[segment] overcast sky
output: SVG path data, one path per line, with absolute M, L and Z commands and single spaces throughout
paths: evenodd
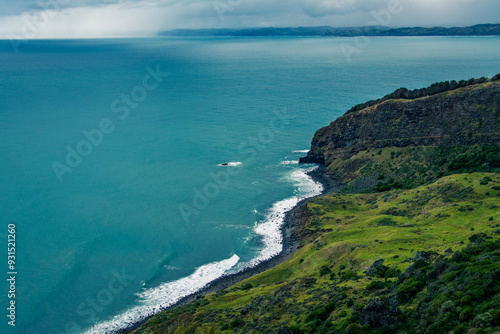
M 379 22 L 393 27 L 410 26 L 463 26 L 481 23 L 500 23 L 500 0 L 38 0 L 0 0 L 0 38 L 56 38 L 134 36 L 151 36 L 160 31 L 181 28 L 196 28 L 257 27 L 268 26 L 287 27 L 328 25 L 333 26 L 360 26 L 374 23 L 377 16 Z

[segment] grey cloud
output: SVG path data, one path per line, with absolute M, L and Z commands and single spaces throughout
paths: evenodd
M 86 29 L 91 29 L 91 35 L 113 36 L 135 31 L 138 35 L 145 34 L 154 35 L 157 31 L 181 28 L 229 28 L 271 26 L 291 27 L 328 25 L 333 26 L 363 26 L 374 19 L 370 12 L 387 9 L 392 0 L 15 0 L 0 0 L 0 29 L 0 33 L 7 31 L 17 31 L 22 20 L 18 15 L 28 11 L 34 15 L 39 11 L 51 7 L 50 3 L 60 2 L 59 7 L 63 13 L 52 20 L 49 25 L 40 31 L 40 36 L 64 36 L 72 32 L 71 36 L 89 36 Z M 498 23 L 500 16 L 500 0 L 400 0 L 404 10 L 392 16 L 389 25 L 394 26 L 471 25 L 479 23 Z M 223 20 L 214 6 L 215 3 L 230 9 L 223 12 Z
M 364 0 L 302 0 L 302 6 L 304 11 L 309 15 L 313 17 L 321 17 L 331 15 L 342 15 L 351 14 L 357 12 L 367 12 L 387 6 L 388 0 L 372 0 L 368 1 Z
M 74 8 L 87 6 L 96 7 L 105 6 L 111 4 L 125 2 L 118 0 L 73 0 L 69 1 L 65 0 L 23 0 L 13 1 L 1 0 L 0 3 L 1 12 L 0 16 L 17 15 L 27 12 L 29 13 L 47 9 L 55 9 Z

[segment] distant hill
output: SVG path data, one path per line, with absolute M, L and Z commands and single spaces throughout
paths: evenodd
M 312 27 L 278 28 L 273 27 L 259 28 L 223 29 L 200 29 L 194 30 L 186 29 L 182 29 L 160 32 L 159 36 L 182 36 L 186 37 L 193 36 L 237 36 L 241 37 L 260 36 L 313 36 L 336 37 L 373 36 L 487 36 L 500 35 L 500 24 L 481 24 L 468 27 L 454 27 L 450 28 L 442 27 L 434 27 L 430 28 L 420 27 L 394 28 L 379 26 L 349 27 L 332 27 L 328 26 Z
M 455 27 L 451 28 L 439 27 L 425 28 L 421 27 L 405 28 L 398 28 L 386 30 L 381 32 L 379 36 L 477 36 L 500 35 L 500 24 L 483 24 L 467 27 Z

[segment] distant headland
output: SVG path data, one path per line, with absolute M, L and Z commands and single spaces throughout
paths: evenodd
M 308 36 L 329 37 L 381 36 L 496 36 L 500 35 L 500 24 L 479 24 L 467 27 L 408 27 L 394 28 L 382 26 L 342 27 L 321 26 L 315 27 L 298 27 L 276 28 L 276 27 L 221 29 L 179 29 L 160 32 L 159 36 L 178 36 L 187 37 L 204 36 L 208 37 L 219 36 L 250 37 L 280 36 L 281 37 L 304 37 Z

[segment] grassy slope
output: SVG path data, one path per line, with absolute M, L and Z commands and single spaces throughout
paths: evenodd
M 366 150 L 358 153 L 346 160 L 337 160 L 328 166 L 329 172 L 339 178 L 346 186 L 345 190 L 352 192 L 357 192 L 376 189 L 378 185 L 387 185 L 392 177 L 398 184 L 394 187 L 408 189 L 431 183 L 443 176 L 460 173 L 477 172 L 489 172 L 500 173 L 500 144 L 479 144 L 467 146 L 411 146 L 402 148 L 394 147 Z M 393 184 L 389 184 L 384 190 L 388 190 Z
M 289 260 L 274 268 L 246 280 L 229 289 L 208 296 L 188 305 L 160 313 L 138 329 L 134 333 L 232 333 L 276 333 L 280 327 L 292 333 L 363 333 L 388 332 L 411 333 L 443 333 L 455 329 L 455 333 L 466 333 L 469 328 L 483 326 L 485 329 L 472 329 L 472 332 L 493 332 L 498 323 L 500 297 L 498 293 L 498 276 L 500 265 L 498 261 L 498 236 L 495 232 L 500 225 L 500 175 L 495 173 L 475 173 L 445 176 L 433 183 L 409 190 L 394 189 L 388 192 L 359 194 L 329 194 L 309 201 L 307 205 L 312 214 L 306 226 L 310 233 L 299 250 Z M 375 329 L 360 325 L 366 307 L 373 299 L 386 301 L 388 296 L 395 296 L 399 301 L 393 324 Z M 436 253 L 429 259 L 415 263 L 416 250 Z M 469 237 L 482 233 L 483 237 L 467 251 L 457 253 L 469 243 Z M 372 263 L 384 258 L 383 266 L 377 266 L 375 276 L 369 276 L 365 273 Z M 411 264 L 418 269 L 407 275 L 402 274 Z

